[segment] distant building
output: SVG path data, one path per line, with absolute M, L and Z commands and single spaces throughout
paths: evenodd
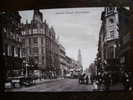
M 65 76 L 67 73 L 67 69 L 68 69 L 66 65 L 66 54 L 65 49 L 60 43 L 59 48 L 59 53 L 60 65 L 60 69 L 61 73 L 60 71 L 61 77 L 65 77 Z
M 18 12 L 1 12 L 0 17 L 1 18 L 2 30 L 1 29 L 2 34 L 3 44 L 2 43 L 3 47 L 3 54 L 4 58 L 2 58 L 5 62 L 5 66 L 4 66 L 6 70 L 6 79 L 10 78 L 11 77 L 18 77 L 22 75 L 23 75 L 22 70 L 22 47 L 21 30 L 21 25 L 20 23 L 21 17 Z
M 92 76 L 96 76 L 97 74 L 97 69 L 95 64 L 93 63 L 91 63 L 89 67 L 88 71 Z
M 79 48 L 78 55 L 78 61 L 81 72 L 83 72 L 82 59 L 82 57 L 80 49 Z
M 65 73 L 70 74 L 71 72 L 70 71 L 72 67 L 72 59 L 66 55 L 65 60 L 66 58 L 66 63 L 67 71 L 65 71 Z
M 58 41 L 56 37 L 56 34 L 53 27 L 52 27 L 49 29 L 47 24 L 46 28 L 47 26 L 46 30 L 47 28 L 46 35 L 46 69 L 48 73 L 48 76 L 56 77 L 60 76 L 60 67 L 59 52 L 59 45 Z

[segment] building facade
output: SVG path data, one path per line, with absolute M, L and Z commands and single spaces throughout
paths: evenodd
M 106 7 L 104 11 L 102 13 L 101 17 L 102 23 L 99 35 L 99 40 L 97 58 L 97 69 L 98 73 L 102 74 L 102 73 L 106 72 L 111 74 L 114 81 L 114 82 L 119 81 L 120 77 L 122 71 L 129 71 L 129 73 L 132 69 L 130 65 L 133 65 L 128 63 L 130 62 L 129 56 L 132 55 L 131 49 L 132 51 L 131 40 L 132 42 L 130 29 L 129 26 L 131 26 L 130 23 L 129 19 L 131 15 L 129 15 L 129 11 L 125 8 L 118 8 L 114 7 L 112 8 Z M 128 53 L 130 52 L 131 54 Z
M 34 10 L 33 18 L 31 22 L 32 23 L 27 23 L 24 25 L 23 26 L 23 32 L 22 30 L 23 36 L 23 57 L 27 60 L 29 61 L 31 58 L 33 61 L 35 66 L 36 65 L 37 66 L 33 68 L 35 71 L 36 75 L 38 75 L 38 77 L 45 78 L 54 78 L 58 76 L 59 74 L 59 55 L 59 44 L 56 38 L 56 34 L 53 27 L 50 28 L 45 19 L 44 23 L 43 21 L 43 17 L 42 13 L 38 10 Z M 31 67 L 32 66 L 28 67 L 31 68 Z M 32 72 L 33 74 L 33 71 Z
M 23 57 L 26 61 L 27 62 L 29 63 L 31 59 L 32 61 L 33 59 L 34 64 L 33 65 L 35 66 L 32 66 L 28 64 L 29 71 L 29 75 L 31 70 L 31 74 L 36 73 L 37 76 L 39 77 L 43 77 L 44 73 L 43 73 L 46 68 L 46 54 L 45 49 L 46 49 L 45 45 L 46 47 L 45 38 L 45 23 L 43 23 L 43 17 L 41 12 L 38 11 L 40 10 L 34 10 L 33 18 L 31 22 L 31 23 L 26 22 L 26 24 L 23 24 L 22 30 L 23 40 Z M 35 67 L 36 64 L 36 69 Z
M 131 11 L 129 10 L 131 9 L 119 8 L 119 18 L 120 16 L 119 21 L 120 25 L 119 23 L 120 31 L 119 29 L 120 35 L 120 51 L 119 49 L 120 53 L 119 54 L 121 66 L 121 71 L 124 71 L 133 73 L 133 68 L 132 66 L 133 64 L 131 60 L 133 56 L 133 52 L 132 54 L 133 48 L 133 44 L 132 46 L 133 42 L 133 40 L 132 36 L 133 38 L 132 32 L 133 34 L 132 30 L 132 26 L 131 22 L 132 24 L 132 18 L 131 20 L 132 15 Z
M 78 58 L 77 62 L 78 60 L 79 69 L 81 73 L 83 72 L 82 59 L 81 50 L 79 48 L 78 54 Z
M 59 51 L 60 65 L 60 69 L 61 77 L 65 77 L 67 73 L 68 67 L 66 65 L 66 56 L 65 47 L 64 49 L 63 45 L 60 44 L 59 47 Z
M 6 74 L 6 79 L 8 79 L 12 77 L 17 77 L 22 76 L 23 73 L 21 73 L 22 71 L 22 46 L 21 31 L 21 27 L 20 20 L 21 22 L 21 17 L 18 12 L 2 12 L 0 16 L 1 16 L 2 31 L 3 45 L 3 55 L 5 64 Z
M 102 74 L 102 73 L 106 72 L 111 74 L 113 78 L 114 76 L 115 78 L 115 82 L 118 78 L 120 73 L 120 68 L 119 55 L 119 51 L 118 51 L 120 46 L 119 39 L 119 26 L 118 28 L 119 22 L 118 9 L 115 7 L 106 7 L 102 13 L 101 16 L 102 23 L 101 28 L 99 34 L 99 42 L 98 47 L 97 62 L 99 62 L 95 64 L 97 64 L 97 69 L 98 73 Z
M 48 74 L 47 72 L 47 76 L 49 76 L 51 78 L 55 78 L 59 76 L 60 76 L 60 67 L 59 52 L 59 45 L 58 41 L 56 37 L 56 34 L 53 27 L 52 27 L 49 29 L 47 24 L 46 28 L 47 26 L 46 31 L 46 67 Z

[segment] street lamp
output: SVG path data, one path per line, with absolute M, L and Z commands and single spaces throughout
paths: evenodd
M 27 60 L 23 60 L 23 63 L 25 71 L 25 77 L 29 76 L 28 75 L 28 67 L 27 69 L 28 65 L 29 64 L 25 61 Z
M 113 45 L 114 49 L 114 57 L 115 59 L 116 51 L 117 50 L 115 50 L 117 46 L 115 45 Z
M 28 68 L 28 63 L 26 63 L 26 75 L 24 76 L 28 77 L 28 69 L 27 66 Z

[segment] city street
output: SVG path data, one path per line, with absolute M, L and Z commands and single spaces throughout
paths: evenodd
M 15 91 L 22 92 L 59 92 L 63 91 L 67 92 L 68 90 L 68 92 L 73 91 L 93 91 L 93 87 L 94 89 L 93 85 L 80 84 L 78 83 L 78 79 L 60 79 L 62 80 L 57 80 L 46 82 L 39 84 L 29 87 L 20 88 L 11 90 L 12 91 L 17 92 Z

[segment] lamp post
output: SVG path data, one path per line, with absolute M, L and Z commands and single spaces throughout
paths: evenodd
M 28 68 L 28 64 L 24 59 L 23 63 L 25 71 L 25 77 L 29 76 L 28 75 L 28 70 L 27 66 Z
M 116 50 L 115 50 L 117 46 L 115 45 L 113 45 L 114 49 L 114 60 L 116 56 Z
M 28 68 L 28 64 L 27 62 L 25 68 L 26 66 L 26 75 L 24 76 L 28 77 L 28 70 L 27 66 Z

